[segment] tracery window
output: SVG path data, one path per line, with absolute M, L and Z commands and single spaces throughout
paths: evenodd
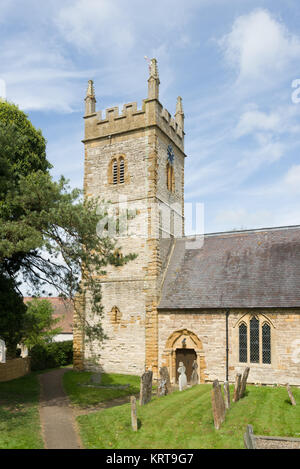
M 271 364 L 271 327 L 266 320 L 264 321 L 255 316 L 243 318 L 243 322 L 240 323 L 238 331 L 239 337 L 239 363 L 250 363 Z

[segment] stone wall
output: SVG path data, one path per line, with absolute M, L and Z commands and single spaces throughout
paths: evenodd
M 18 358 L 9 360 L 5 363 L 0 363 L 0 382 L 4 382 L 19 378 L 29 373 L 30 373 L 30 357 L 24 358 Z
M 275 309 L 271 311 L 267 310 L 251 311 L 243 310 L 230 312 L 228 324 L 229 328 L 229 380 L 234 383 L 235 373 L 243 371 L 246 366 L 250 366 L 250 373 L 248 381 L 252 383 L 275 384 L 287 384 L 300 385 L 300 310 L 291 310 Z M 160 311 L 158 316 L 159 320 L 159 366 L 167 366 L 174 377 L 174 371 L 170 370 L 170 366 L 175 363 L 175 348 L 180 348 L 182 339 L 187 338 L 187 347 L 194 348 L 198 347 L 199 353 L 199 364 L 201 360 L 201 382 L 218 379 L 221 381 L 226 379 L 226 317 L 225 310 L 203 311 L 190 311 Z M 239 363 L 238 348 L 238 327 L 241 320 L 246 320 L 247 314 L 251 316 L 255 313 L 261 322 L 268 322 L 271 326 L 271 364 L 247 363 Z M 177 341 L 173 346 L 173 356 L 169 339 L 172 335 Z M 193 333 L 199 340 L 200 346 L 193 341 Z M 174 335 L 174 331 L 182 331 L 178 336 Z

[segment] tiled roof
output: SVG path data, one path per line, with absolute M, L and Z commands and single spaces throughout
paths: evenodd
M 45 297 L 41 298 L 42 299 L 46 299 L 52 304 L 54 311 L 53 317 L 62 319 L 53 327 L 57 328 L 58 327 L 62 329 L 61 333 L 73 333 L 73 314 L 74 310 L 71 302 L 58 297 Z M 24 297 L 24 302 L 26 303 L 32 300 L 32 297 Z
M 289 227 L 213 234 L 204 236 L 204 243 L 202 248 L 190 249 L 186 242 L 188 238 L 176 241 L 163 285 L 159 309 L 238 308 L 283 307 L 300 307 L 300 227 Z

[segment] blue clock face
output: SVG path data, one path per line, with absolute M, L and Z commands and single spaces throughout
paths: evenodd
M 174 153 L 173 149 L 171 145 L 169 145 L 167 150 L 168 160 L 171 163 L 169 164 L 173 164 L 174 160 Z

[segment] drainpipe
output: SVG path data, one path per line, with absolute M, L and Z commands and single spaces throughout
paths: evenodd
M 228 361 L 229 353 L 229 347 L 228 330 L 228 320 L 230 311 L 229 308 L 226 312 L 226 381 L 230 380 L 229 379 L 229 365 Z

